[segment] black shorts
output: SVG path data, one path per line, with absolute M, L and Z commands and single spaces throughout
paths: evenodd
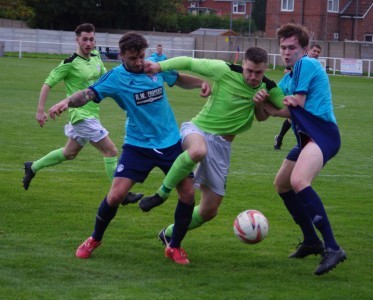
M 183 152 L 181 145 L 181 141 L 172 146 L 162 149 L 153 149 L 134 146 L 126 144 L 122 147 L 123 150 L 118 163 L 114 177 L 123 177 L 128 178 L 137 182 L 143 183 L 153 168 L 159 167 L 166 175 L 176 158 Z

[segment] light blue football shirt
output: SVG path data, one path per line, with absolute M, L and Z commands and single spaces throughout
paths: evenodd
M 125 125 L 125 130 L 124 143 L 139 147 L 160 149 L 169 147 L 177 143 L 180 138 L 177 122 L 176 121 L 165 91 L 164 83 L 173 86 L 178 78 L 178 73 L 174 71 L 166 72 L 162 72 L 152 76 L 136 73 L 129 72 L 124 65 L 119 65 L 101 77 L 99 81 L 89 87 L 97 94 L 95 102 L 99 103 L 106 97 L 112 98 L 127 114 Z
M 285 75 L 278 85 L 283 91 L 285 95 L 304 94 L 306 95 L 306 100 L 304 109 L 310 113 L 326 121 L 336 123 L 336 119 L 333 110 L 332 98 L 329 80 L 328 76 L 319 61 L 313 58 L 309 58 L 308 56 L 303 56 L 294 66 L 292 72 Z

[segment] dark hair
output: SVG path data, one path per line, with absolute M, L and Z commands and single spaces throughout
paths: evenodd
M 86 32 L 90 33 L 91 32 L 95 32 L 95 26 L 93 24 L 89 23 L 83 23 L 85 24 L 81 24 L 77 26 L 75 30 L 76 36 L 79 36 L 82 32 Z
M 133 32 L 129 32 L 129 33 L 124 34 L 119 41 L 119 45 L 120 51 L 123 55 L 127 50 L 131 51 L 140 52 L 140 51 L 149 47 L 148 43 L 145 38 L 141 35 L 137 33 Z
M 277 32 L 277 37 L 279 44 L 281 40 L 281 39 L 288 38 L 295 36 L 297 37 L 298 41 L 302 48 L 304 48 L 308 46 L 309 42 L 309 33 L 307 28 L 299 24 L 289 23 L 280 28 Z
M 268 53 L 264 49 L 257 47 L 251 47 L 246 50 L 244 59 L 252 62 L 256 64 L 262 63 L 266 63 L 267 65 L 268 59 Z
M 321 46 L 315 42 L 311 43 L 311 44 L 309 48 L 310 49 L 311 49 L 315 47 L 321 50 Z

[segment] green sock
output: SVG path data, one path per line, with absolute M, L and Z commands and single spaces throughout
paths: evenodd
M 55 165 L 63 162 L 67 160 L 63 154 L 63 148 L 61 148 L 56 150 L 52 151 L 43 157 L 38 160 L 33 162 L 31 168 L 34 173 L 35 173 L 41 169 L 47 167 Z
M 171 190 L 175 188 L 178 183 L 183 179 L 188 176 L 190 172 L 192 172 L 196 164 L 190 157 L 188 152 L 184 150 L 184 152 L 180 154 L 174 162 L 171 168 L 167 174 L 165 178 L 161 187 L 157 192 L 162 198 L 166 200 L 169 196 Z
M 110 183 L 113 179 L 114 174 L 117 166 L 117 157 L 115 156 L 113 157 L 104 157 L 105 170 L 108 177 L 110 181 Z
M 205 222 L 199 213 L 199 205 L 197 206 L 195 206 L 194 209 L 191 222 L 189 226 L 188 230 L 191 230 L 199 227 L 203 224 L 205 223 Z M 174 225 L 172 224 L 166 228 L 165 234 L 167 237 L 171 237 L 172 236 L 173 228 Z

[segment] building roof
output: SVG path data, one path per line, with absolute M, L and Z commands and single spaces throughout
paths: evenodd
M 220 36 L 238 36 L 238 34 L 228 29 L 218 29 L 204 28 L 200 28 L 192 32 L 190 32 L 190 34 L 201 35 Z

